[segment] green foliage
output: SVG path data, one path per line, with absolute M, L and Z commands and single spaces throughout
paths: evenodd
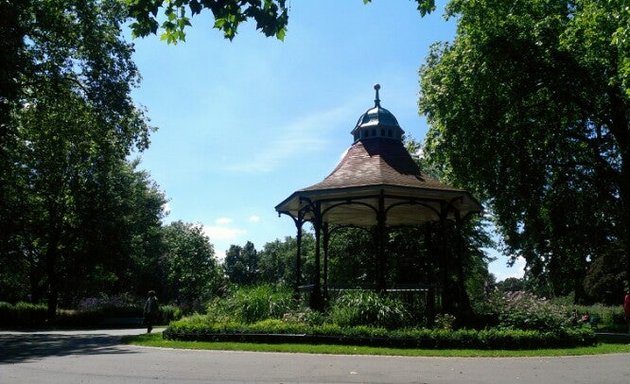
M 191 308 L 199 306 L 210 297 L 212 293 L 216 291 L 220 282 L 218 265 L 212 245 L 200 226 L 176 221 L 163 228 L 164 253 L 160 261 L 166 277 L 166 288 L 164 293 L 184 306 Z
M 296 265 L 297 243 L 296 238 L 287 236 L 282 240 L 276 239 L 275 241 L 266 243 L 258 254 L 258 265 L 260 282 L 268 284 L 280 284 L 291 286 L 296 283 Z M 310 233 L 303 233 L 302 240 L 302 260 L 301 268 L 302 274 L 300 278 L 301 283 L 310 282 L 314 266 L 314 236 Z
M 47 308 L 45 305 L 28 303 L 24 302 L 19 302 L 14 305 L 6 302 L 0 302 L 0 327 L 28 328 L 40 326 L 45 323 L 47 312 Z
M 517 293 L 508 294 L 502 298 L 503 304 L 500 309 L 499 316 L 500 326 L 514 329 L 548 331 L 553 331 L 568 325 L 569 311 L 565 308 L 561 306 L 555 305 L 548 300 L 543 300 L 524 292 L 515 292 Z
M 252 242 L 248 241 L 244 247 L 233 245 L 226 251 L 226 256 L 223 265 L 224 272 L 230 281 L 230 282 L 241 285 L 249 285 L 256 284 L 259 279 L 258 258 L 258 254 Z
M 245 323 L 252 323 L 263 320 L 270 319 L 281 319 L 285 314 L 293 312 L 297 309 L 297 304 L 293 298 L 292 293 L 289 289 L 282 287 L 276 287 L 269 285 L 260 285 L 252 287 L 242 287 L 235 290 L 226 297 L 222 299 L 216 299 L 209 305 L 207 310 L 208 316 L 212 319 L 223 321 L 233 321 Z
M 601 331 L 620 332 L 624 333 L 627 332 L 627 326 L 624 317 L 623 307 L 621 305 L 613 306 L 608 306 L 600 304 L 596 304 L 588 306 L 574 305 L 568 305 L 564 307 L 574 310 L 579 314 L 590 314 L 590 316 L 598 319 L 597 327 L 596 328 Z
M 453 330 L 456 319 L 454 315 L 449 314 L 438 314 L 435 318 L 435 329 L 449 330 Z
M 525 279 L 521 278 L 509 277 L 495 285 L 496 289 L 500 292 L 507 293 L 507 292 L 526 291 L 527 286 Z
M 351 291 L 341 295 L 331 303 L 330 313 L 329 315 L 332 322 L 342 327 L 349 326 L 370 326 L 390 328 L 395 328 L 402 327 L 409 323 L 411 316 L 405 308 L 402 302 L 384 295 L 369 291 Z
M 288 9 L 286 5 L 286 0 L 239 0 L 217 0 L 210 2 L 199 0 L 179 0 L 175 1 L 153 0 L 125 0 L 132 20 L 131 27 L 133 35 L 142 37 L 157 33 L 158 29 L 162 30 L 161 39 L 173 44 L 185 40 L 185 28 L 191 26 L 191 19 L 203 11 L 210 11 L 214 19 L 214 28 L 223 32 L 225 38 L 232 40 L 236 35 L 240 24 L 250 20 L 255 21 L 257 30 L 261 31 L 266 37 L 274 36 L 280 40 L 284 39 L 287 30 L 288 18 Z M 419 13 L 423 16 L 435 10 L 435 0 L 416 0 Z M 372 0 L 362 0 L 366 4 Z M 161 24 L 157 20 L 164 20 Z
M 331 286 L 344 288 L 357 288 L 374 285 L 377 276 L 373 241 L 368 230 L 356 228 L 343 228 L 335 230 L 331 236 L 329 250 L 331 256 L 329 263 L 329 283 Z
M 626 34 L 630 13 L 617 1 L 518 0 L 509 2 L 452 0 L 447 7 L 447 15 L 457 20 L 457 35 L 452 43 L 436 44 L 420 72 L 421 82 L 420 112 L 427 116 L 430 126 L 424 148 L 427 161 L 455 185 L 465 188 L 482 198 L 492 214 L 502 237 L 505 255 L 526 258 L 529 278 L 554 296 L 575 292 L 577 302 L 609 300 L 620 295 L 624 280 L 630 279 L 630 173 L 629 109 L 626 66 L 630 55 L 629 46 L 617 38 Z M 587 290 L 584 281 L 592 274 Z
M 439 349 L 445 348 L 496 349 L 527 349 L 582 346 L 581 345 L 595 345 L 595 338 L 592 330 L 587 328 L 558 330 L 551 332 L 531 330 L 488 329 L 482 330 L 457 330 L 401 329 L 390 331 L 384 328 L 362 326 L 344 327 L 334 324 L 311 326 L 304 323 L 284 322 L 280 320 L 266 320 L 251 324 L 227 323 L 216 323 L 206 316 L 197 315 L 170 324 L 163 334 L 164 338 L 174 340 L 218 341 L 223 340 L 257 341 L 268 342 L 282 340 L 294 343 L 302 342 L 384 346 Z M 276 335 L 304 335 L 286 339 Z M 267 337 L 264 334 L 277 336 Z M 235 340 L 234 335 L 240 336 Z
M 249 20 L 255 21 L 257 29 L 267 36 L 274 36 L 283 41 L 288 20 L 288 10 L 285 4 L 285 0 L 246 0 L 242 1 L 232 0 L 222 0 L 210 2 L 195 0 L 164 1 L 142 0 L 124 0 L 129 8 L 129 15 L 134 20 L 131 24 L 133 36 L 145 36 L 156 33 L 160 27 L 163 31 L 161 39 L 174 44 L 185 39 L 185 28 L 191 25 L 190 19 L 204 11 L 210 11 L 215 19 L 213 27 L 223 32 L 225 38 L 232 39 L 237 33 L 240 24 Z M 157 17 L 161 7 L 163 16 Z M 157 22 L 159 18 L 164 20 L 161 25 Z
M 39 328 L 51 326 L 65 328 L 96 328 L 117 325 L 116 321 L 121 321 L 121 326 L 140 326 L 140 320 L 143 315 L 143 306 L 139 304 L 123 303 L 116 300 L 111 301 L 107 300 L 97 301 L 87 300 L 91 303 L 84 302 L 84 306 L 78 310 L 71 310 L 63 309 L 59 310 L 54 322 L 47 321 L 47 306 L 43 304 L 35 304 L 19 302 L 14 305 L 6 302 L 0 302 L 0 327 L 7 328 Z M 181 319 L 182 313 L 178 307 L 170 305 L 164 305 L 159 307 L 160 313 L 159 324 L 167 324 L 172 321 Z M 133 319 L 137 320 L 134 322 L 128 322 Z
M 183 314 L 180 308 L 176 306 L 172 305 L 159 305 L 160 318 L 161 320 L 160 324 L 168 324 L 173 321 L 178 320 L 182 318 Z
M 127 162 L 127 158 L 134 147 L 141 151 L 148 146 L 149 127 L 143 111 L 135 106 L 130 96 L 132 88 L 138 84 L 139 75 L 131 57 L 133 49 L 122 37 L 122 25 L 127 12 L 119 0 L 69 0 L 65 1 L 39 1 L 1 2 L 3 21 L 10 15 L 9 28 L 1 28 L 3 47 L 0 71 L 2 77 L 1 98 L 0 168 L 0 264 L 8 266 L 0 271 L 0 297 L 41 302 L 46 296 L 50 318 L 55 315 L 59 297 L 70 307 L 79 297 L 101 291 L 120 292 L 129 289 L 133 274 L 143 271 L 149 249 L 154 250 L 157 242 L 153 236 L 162 214 L 163 196 L 148 179 L 147 175 L 135 170 L 136 163 Z

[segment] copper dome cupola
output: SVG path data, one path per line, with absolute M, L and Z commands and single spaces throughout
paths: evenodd
M 369 109 L 359 117 L 355 127 L 351 133 L 354 138 L 354 142 L 365 139 L 380 138 L 387 138 L 402 141 L 404 132 L 400 126 L 397 120 L 391 112 L 381 106 L 379 95 L 380 85 L 375 83 L 374 87 L 375 93 L 374 107 Z

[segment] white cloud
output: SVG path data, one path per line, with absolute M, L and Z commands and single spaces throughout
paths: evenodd
M 254 215 L 253 215 L 248 218 L 248 220 L 249 222 L 254 223 L 259 223 L 261 220 L 260 216 Z
M 203 232 L 209 237 L 211 242 L 218 240 L 234 240 L 244 235 L 248 232 L 242 229 L 218 225 L 206 226 L 205 224 L 203 227 Z
M 318 111 L 308 116 L 300 118 L 284 126 L 273 130 L 279 133 L 269 138 L 267 145 L 261 146 L 259 151 L 251 154 L 243 161 L 234 163 L 228 167 L 228 171 L 251 173 L 265 173 L 273 171 L 276 167 L 294 157 L 302 155 L 306 152 L 320 151 L 326 144 L 324 132 L 346 122 L 350 112 L 356 114 L 356 109 L 350 108 L 337 107 L 326 111 Z
M 220 217 L 215 220 L 215 223 L 220 226 L 223 226 L 231 224 L 234 221 L 230 218 L 226 217 Z

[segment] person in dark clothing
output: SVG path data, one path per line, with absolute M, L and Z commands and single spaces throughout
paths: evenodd
M 144 310 L 144 323 L 147 328 L 147 333 L 151 333 L 154 324 L 156 324 L 159 315 L 158 300 L 156 296 L 155 291 L 151 290 L 148 293 L 148 297 L 145 303 Z

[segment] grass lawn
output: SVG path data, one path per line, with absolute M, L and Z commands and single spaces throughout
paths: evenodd
M 406 349 L 335 345 L 285 344 L 268 344 L 225 342 L 196 342 L 163 340 L 161 333 L 154 333 L 135 336 L 124 336 L 123 342 L 134 345 L 154 347 L 188 349 L 272 352 L 329 354 L 362 355 L 415 356 L 440 357 L 530 357 L 553 356 L 571 356 L 616 353 L 630 353 L 630 344 L 609 344 L 601 343 L 593 347 L 583 347 L 563 349 L 511 350 L 478 350 L 456 349 Z

